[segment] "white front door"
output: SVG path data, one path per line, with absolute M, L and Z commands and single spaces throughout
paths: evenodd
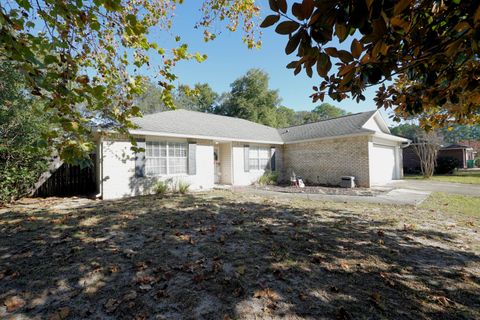
M 373 166 L 369 169 L 371 169 L 370 177 L 371 175 L 371 185 L 380 185 L 385 184 L 396 178 L 395 177 L 396 166 L 395 151 L 395 147 L 381 145 L 377 144 L 373 144 L 373 153 L 369 156 L 373 157 Z

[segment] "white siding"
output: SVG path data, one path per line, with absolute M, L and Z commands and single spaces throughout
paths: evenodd
M 173 179 L 173 181 L 184 181 L 190 184 L 190 190 L 195 190 L 210 189 L 214 186 L 213 143 L 206 141 L 197 141 L 196 156 L 196 160 L 197 166 L 196 175 L 181 174 L 182 175 L 168 175 L 156 177 L 135 177 L 135 157 L 134 152 L 130 149 L 132 144 L 128 141 L 115 140 L 117 141 L 105 141 L 102 143 L 103 155 L 102 163 L 103 199 L 111 199 L 151 193 L 153 185 L 159 180 Z M 179 141 L 187 142 L 187 140 L 174 140 Z M 161 138 L 155 138 L 161 140 Z
M 239 186 L 243 186 L 250 185 L 255 182 L 264 174 L 265 170 L 250 170 L 249 172 L 245 172 L 244 167 L 244 143 L 234 143 L 232 148 L 233 156 L 233 171 L 234 175 L 233 180 L 233 184 Z M 256 145 L 270 148 L 270 145 L 262 144 L 254 144 Z M 276 157 L 280 157 L 280 152 L 276 153 Z M 280 170 L 278 164 L 281 161 L 277 162 L 277 170 Z M 277 147 L 277 151 L 281 148 Z

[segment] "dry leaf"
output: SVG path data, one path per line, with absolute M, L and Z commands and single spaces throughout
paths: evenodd
M 70 308 L 66 307 L 65 307 L 58 309 L 54 314 L 50 315 L 48 319 L 51 320 L 61 320 L 65 319 L 69 316 L 70 312 Z
M 265 288 L 265 289 L 255 291 L 254 296 L 256 298 L 265 298 L 269 299 L 273 301 L 276 301 L 280 299 L 280 296 L 274 291 L 269 288 Z
M 13 296 L 9 298 L 7 298 L 4 302 L 4 304 L 6 307 L 7 312 L 13 312 L 20 308 L 22 308 L 26 303 L 21 297 L 17 296 Z

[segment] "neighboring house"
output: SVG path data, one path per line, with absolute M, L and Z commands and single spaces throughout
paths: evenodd
M 282 180 L 288 181 L 293 172 L 309 183 L 339 185 L 342 176 L 354 176 L 358 186 L 368 187 L 385 183 L 403 177 L 401 145 L 409 140 L 391 135 L 387 125 L 378 111 L 360 113 L 303 125 L 281 129 L 277 129 L 241 119 L 184 110 L 175 110 L 148 115 L 132 120 L 139 128 L 130 131 L 137 143 L 145 152 L 134 153 L 128 138 L 114 134 L 99 134 L 97 141 L 97 178 L 98 188 L 104 199 L 109 199 L 150 193 L 157 180 L 185 181 L 190 184 L 192 190 L 204 190 L 213 188 L 217 184 L 243 186 L 252 184 L 268 170 L 277 171 Z
M 448 146 L 440 148 L 438 152 L 437 158 L 449 157 L 454 158 L 458 160 L 458 168 L 467 168 L 467 160 L 474 160 L 476 152 L 470 147 L 466 145 L 458 144 L 453 144 Z M 408 147 L 403 149 L 404 168 L 405 172 L 410 173 L 420 172 L 420 160 L 412 145 Z

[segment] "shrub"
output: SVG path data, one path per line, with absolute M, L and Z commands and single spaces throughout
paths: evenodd
M 188 192 L 190 185 L 189 183 L 183 181 L 179 181 L 178 184 L 178 191 L 182 194 L 186 194 Z
M 475 160 L 475 165 L 476 167 L 480 167 L 480 157 L 477 157 Z
M 435 169 L 435 173 L 440 174 L 449 174 L 453 173 L 456 168 L 458 167 L 459 163 L 458 159 L 451 157 L 441 157 L 437 159 L 437 165 Z
M 168 191 L 169 187 L 168 183 L 164 181 L 159 181 L 155 184 L 154 189 L 155 193 L 160 194 L 164 194 Z
M 263 185 L 276 185 L 278 181 L 278 172 L 266 171 L 265 172 L 258 180 L 258 184 Z

